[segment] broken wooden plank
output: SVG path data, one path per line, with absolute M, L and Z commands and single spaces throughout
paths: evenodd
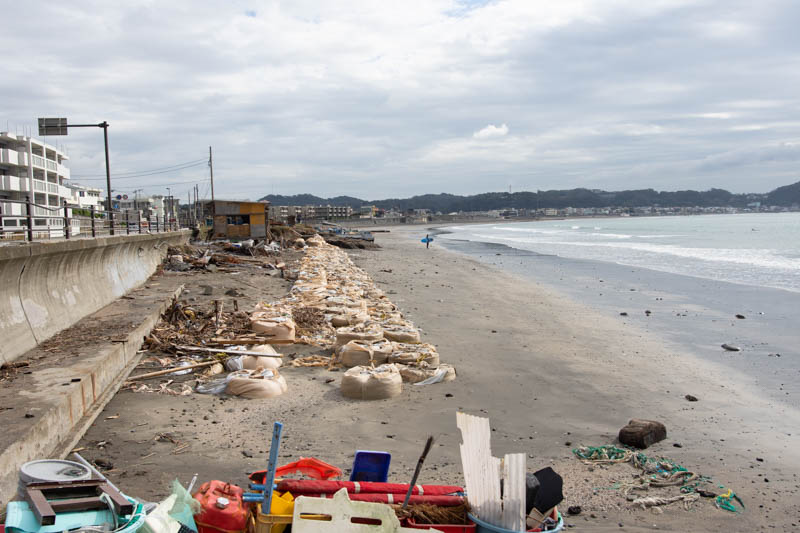
M 210 348 L 194 346 L 182 345 L 180 346 L 176 346 L 177 349 L 187 351 L 199 351 L 211 353 L 223 353 L 233 355 L 247 355 L 265 357 L 281 358 L 283 354 L 273 354 L 242 350 L 219 348 Z

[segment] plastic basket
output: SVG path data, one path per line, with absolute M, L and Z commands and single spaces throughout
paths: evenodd
M 362 482 L 366 481 L 373 482 L 386 482 L 388 479 L 388 475 L 391 458 L 391 454 L 387 452 L 377 451 L 373 451 L 357 450 L 355 454 L 352 471 L 349 480 Z
M 272 509 L 277 513 L 264 515 L 262 512 L 262 504 L 259 503 L 253 517 L 254 525 L 253 529 L 255 533 L 283 533 L 287 526 L 292 523 L 294 505 L 292 500 L 283 498 L 274 491 L 272 501 Z
M 522 533 L 489 524 L 480 520 L 472 514 L 468 514 L 469 519 L 475 523 L 477 527 L 475 531 L 478 533 Z M 558 514 L 558 521 L 555 528 L 546 531 L 546 533 L 553 533 L 562 531 L 564 525 L 563 518 L 559 512 Z
M 411 517 L 405 522 L 404 526 L 411 529 L 427 530 L 431 529 L 435 529 L 443 533 L 476 533 L 476 526 L 474 523 L 468 524 L 417 524 Z

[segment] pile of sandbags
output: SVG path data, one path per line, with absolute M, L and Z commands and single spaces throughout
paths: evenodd
M 352 389 L 354 376 L 366 379 L 364 368 L 382 368 L 381 376 L 388 372 L 392 381 L 420 383 L 433 379 L 444 381 L 454 379 L 456 373 L 452 367 L 443 364 L 440 372 L 439 355 L 434 346 L 423 343 L 419 330 L 398 309 L 376 285 L 367 273 L 356 266 L 344 251 L 327 243 L 318 234 L 305 240 L 304 254 L 297 267 L 289 270 L 290 277 L 296 280 L 288 296 L 272 304 L 259 306 L 251 319 L 254 330 L 272 334 L 277 339 L 294 338 L 295 333 L 291 310 L 310 306 L 324 315 L 326 325 L 313 328 L 305 327 L 299 339 L 305 343 L 333 349 L 335 360 L 348 367 L 363 369 L 342 380 L 342 392 L 349 397 L 363 397 L 363 394 L 345 393 L 345 380 Z M 385 363 L 397 363 L 402 366 L 387 365 L 394 370 L 389 372 Z

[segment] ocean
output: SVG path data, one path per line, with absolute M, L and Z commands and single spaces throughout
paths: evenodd
M 719 364 L 724 371 L 741 371 L 776 401 L 800 408 L 800 351 L 796 324 L 800 323 L 800 213 L 758 214 L 575 219 L 512 223 L 481 224 L 431 228 L 436 234 L 433 246 L 441 246 L 553 290 L 558 294 L 632 326 L 632 336 L 642 331 L 653 334 L 676 349 Z M 724 343 L 740 347 L 742 352 L 728 352 L 720 347 Z M 533 315 L 539 311 L 533 306 L 514 311 Z
M 711 215 L 698 216 L 601 218 L 454 226 L 445 228 L 446 233 L 436 236 L 442 241 L 464 241 L 499 244 L 519 250 L 571 259 L 606 262 L 719 281 L 800 292 L 800 213 Z

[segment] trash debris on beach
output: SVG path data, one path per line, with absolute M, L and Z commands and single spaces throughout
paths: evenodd
M 146 357 L 142 359 L 141 368 L 160 366 L 160 371 L 133 374 L 124 386 L 133 392 L 185 395 L 195 392 L 231 395 L 240 382 L 249 385 L 248 392 L 235 395 L 244 398 L 266 398 L 278 396 L 288 389 L 286 378 L 276 370 L 283 364 L 283 356 L 273 347 L 300 344 L 318 348 L 323 352 L 292 358 L 291 367 L 362 368 L 344 373 L 341 383 L 342 396 L 354 399 L 391 398 L 401 393 L 403 384 L 430 385 L 456 379 L 455 367 L 441 363 L 436 347 L 423 341 L 420 331 L 375 284 L 367 273 L 356 266 L 345 252 L 308 228 L 301 228 L 304 232 L 287 241 L 303 254 L 289 266 L 272 258 L 288 243 L 256 244 L 252 241 L 223 244 L 222 251 L 187 246 L 171 250 L 164 267 L 181 272 L 195 267 L 234 265 L 279 271 L 282 277 L 294 282 L 287 295 L 274 301 L 257 303 L 250 312 L 222 300 L 202 305 L 175 298 L 145 342 Z M 260 378 L 227 375 L 219 377 L 223 372 L 257 371 L 275 371 L 274 378 L 262 373 Z M 195 380 L 194 387 L 174 377 L 189 374 Z M 156 378 L 162 379 L 157 387 L 144 382 Z M 213 287 L 206 286 L 207 295 L 213 295 Z

